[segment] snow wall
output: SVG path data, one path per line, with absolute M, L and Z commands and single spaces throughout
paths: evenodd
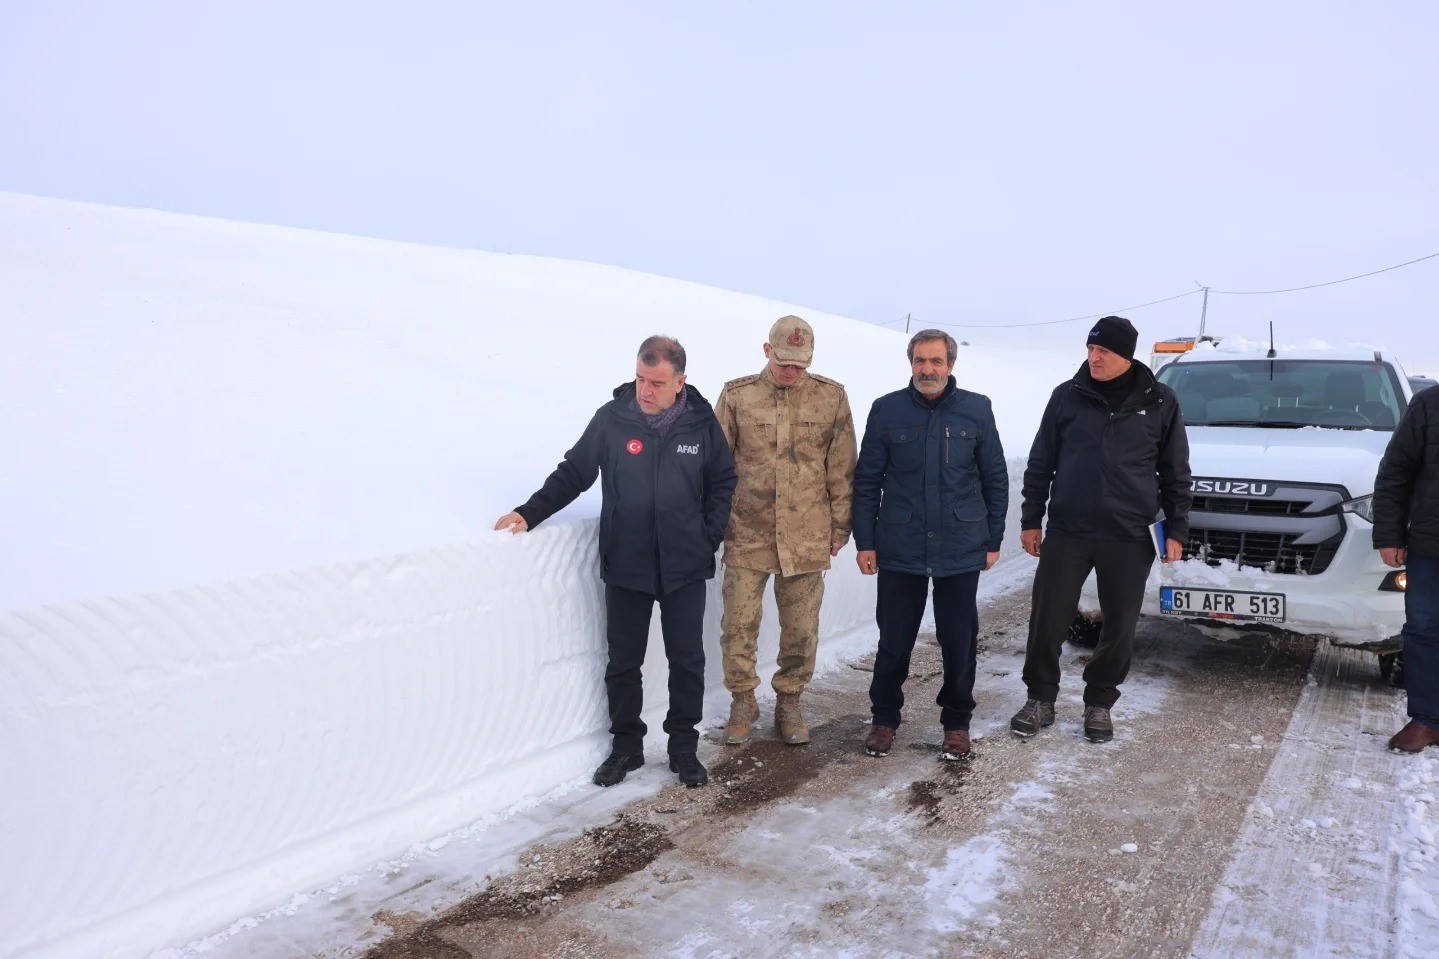
M 547 523 L 533 533 L 156 593 L 90 600 L 0 613 L 0 697 L 6 717 L 1 766 L 12 786 L 0 798 L 8 892 L 0 903 L 0 954 L 39 959 L 139 956 L 198 935 L 510 806 L 588 772 L 607 749 L 602 588 L 597 575 L 597 520 Z M 827 661 L 871 646 L 875 580 L 857 573 L 851 547 L 840 554 L 828 576 L 820 626 Z M 649 746 L 662 749 L 666 671 L 656 614 L 645 678 Z M 719 657 L 719 577 L 711 582 L 705 623 L 709 690 L 723 693 Z M 774 671 L 778 623 L 772 611 L 765 619 L 759 660 L 766 679 Z M 1006 562 L 1018 554 L 1017 535 L 1006 539 Z M 1011 507 L 1011 530 L 1017 529 L 1017 497 Z M 1010 461 L 1016 490 L 1021 464 Z

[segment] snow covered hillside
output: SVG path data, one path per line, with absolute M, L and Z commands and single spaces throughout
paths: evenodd
M 905 385 L 904 335 L 787 304 L 604 266 L 531 257 L 460 251 L 0 194 L 0 362 L 9 468 L 0 473 L 0 537 L 5 549 L 0 609 L 167 587 L 432 545 L 477 536 L 536 487 L 615 385 L 632 377 L 634 348 L 650 332 L 669 332 L 688 347 L 691 382 L 713 401 L 724 381 L 762 368 L 761 343 L 776 316 L 798 310 L 818 329 L 815 370 L 845 382 L 860 421 L 874 396 Z M 964 386 L 994 395 L 1007 450 L 1025 453 L 1052 379 L 1079 366 L 1083 337 L 1076 327 L 1074 351 L 1057 358 L 1014 351 L 966 351 L 957 371 Z M 593 515 L 594 500 L 572 515 Z
M 637 342 L 654 331 L 675 334 L 689 350 L 691 382 L 713 400 L 724 380 L 759 370 L 768 325 L 785 312 L 801 313 L 817 328 L 816 371 L 846 383 L 858 421 L 876 396 L 905 385 L 904 334 L 774 301 L 598 265 L 434 248 L 0 194 L 0 678 L 1 839 L 0 956 L 133 956 L 264 908 L 351 866 L 370 862 L 581 777 L 603 747 L 602 648 L 594 554 L 594 492 L 527 538 L 489 532 L 493 521 L 536 487 L 615 385 L 631 378 Z M 1023 457 L 1051 385 L 1072 374 L 1082 356 L 1078 326 L 1061 352 L 962 349 L 957 372 L 961 385 L 991 395 L 1010 457 Z M 831 656 L 871 621 L 873 593 L 846 552 L 837 561 L 822 625 Z M 647 703 L 663 703 L 662 654 L 647 667 Z M 707 638 L 717 660 L 718 595 L 713 591 Z

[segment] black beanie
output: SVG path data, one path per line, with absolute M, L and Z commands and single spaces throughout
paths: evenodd
M 1106 316 L 1097 321 L 1088 336 L 1087 344 L 1100 346 L 1128 360 L 1133 360 L 1138 336 L 1137 331 L 1129 320 L 1118 316 Z

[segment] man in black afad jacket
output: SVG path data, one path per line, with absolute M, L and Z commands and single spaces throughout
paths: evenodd
M 580 439 L 529 502 L 498 520 L 495 529 L 530 530 L 570 503 L 602 476 L 602 510 L 599 534 L 600 572 L 606 587 L 608 662 L 605 678 L 613 739 L 612 752 L 593 774 L 597 785 L 612 786 L 643 765 L 642 667 L 654 604 L 658 601 L 669 671 L 670 708 L 665 723 L 671 768 L 687 787 L 703 786 L 709 777 L 696 754 L 704 691 L 705 662 L 702 639 L 707 580 L 715 574 L 715 555 L 724 537 L 737 480 L 732 454 L 710 404 L 685 379 L 686 353 L 673 338 L 652 335 L 639 348 L 635 382 L 622 384 L 596 413 Z
M 1388 742 L 1391 749 L 1415 753 L 1439 742 L 1439 387 L 1431 387 L 1414 397 L 1388 445 L 1377 474 L 1373 504 L 1373 544 L 1386 564 L 1395 568 L 1407 566 L 1405 598 L 1406 621 L 1403 631 L 1404 674 L 1410 722 Z
M 1060 678 L 1060 653 L 1084 583 L 1091 571 L 1096 573 L 1103 623 L 1099 644 L 1084 673 L 1084 736 L 1094 743 L 1113 739 L 1110 711 L 1129 668 L 1136 625 L 1156 549 L 1148 529 L 1162 510 L 1167 538 L 1164 562 L 1181 560 L 1192 499 L 1187 436 L 1175 392 L 1157 381 L 1149 368 L 1133 359 L 1138 333 L 1127 319 L 1110 315 L 1099 320 L 1088 335 L 1088 358 L 1074 378 L 1053 390 L 1034 441 L 1024 477 L 1020 545 L 1038 559 L 1023 680 L 1028 688 L 1028 702 L 1010 721 L 1013 732 L 1028 738 L 1053 723 Z M 1040 532 L 1048 506 L 1047 529 Z

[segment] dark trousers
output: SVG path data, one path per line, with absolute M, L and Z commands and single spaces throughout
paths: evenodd
M 902 686 L 909 673 L 911 656 L 924 614 L 931 578 L 924 575 L 880 571 L 878 577 L 876 618 L 880 636 L 870 693 L 874 724 L 894 728 L 899 727 L 904 699 Z M 979 571 L 932 579 L 936 632 L 943 658 L 943 683 L 936 701 L 941 708 L 941 720 L 944 730 L 968 729 L 975 705 L 973 694 L 976 671 L 978 620 L 976 599 Z
M 641 754 L 647 728 L 641 718 L 643 699 L 642 671 L 654 604 L 659 602 L 663 639 L 669 667 L 669 710 L 663 727 L 669 738 L 669 754 L 695 753 L 698 740 L 696 726 L 702 718 L 705 662 L 702 637 L 707 583 L 698 581 L 659 595 L 606 585 L 607 636 L 609 659 L 605 676 L 614 752 L 625 754 Z
M 1076 614 L 1083 585 L 1091 571 L 1095 572 L 1103 621 L 1099 642 L 1084 672 L 1086 706 L 1112 707 L 1119 697 L 1118 688 L 1129 672 L 1136 626 L 1149 573 L 1156 556 L 1150 541 L 1116 542 L 1085 539 L 1053 533 L 1044 538 L 1034 583 L 1030 624 L 1023 678 L 1030 698 L 1053 704 L 1057 699 L 1061 674 L 1060 657 L 1067 631 Z
M 1406 623 L 1402 632 L 1405 682 L 1409 717 L 1433 729 L 1439 729 L 1439 557 L 1420 555 L 1410 552 L 1407 557 L 1406 567 L 1408 580 L 1405 596 Z

